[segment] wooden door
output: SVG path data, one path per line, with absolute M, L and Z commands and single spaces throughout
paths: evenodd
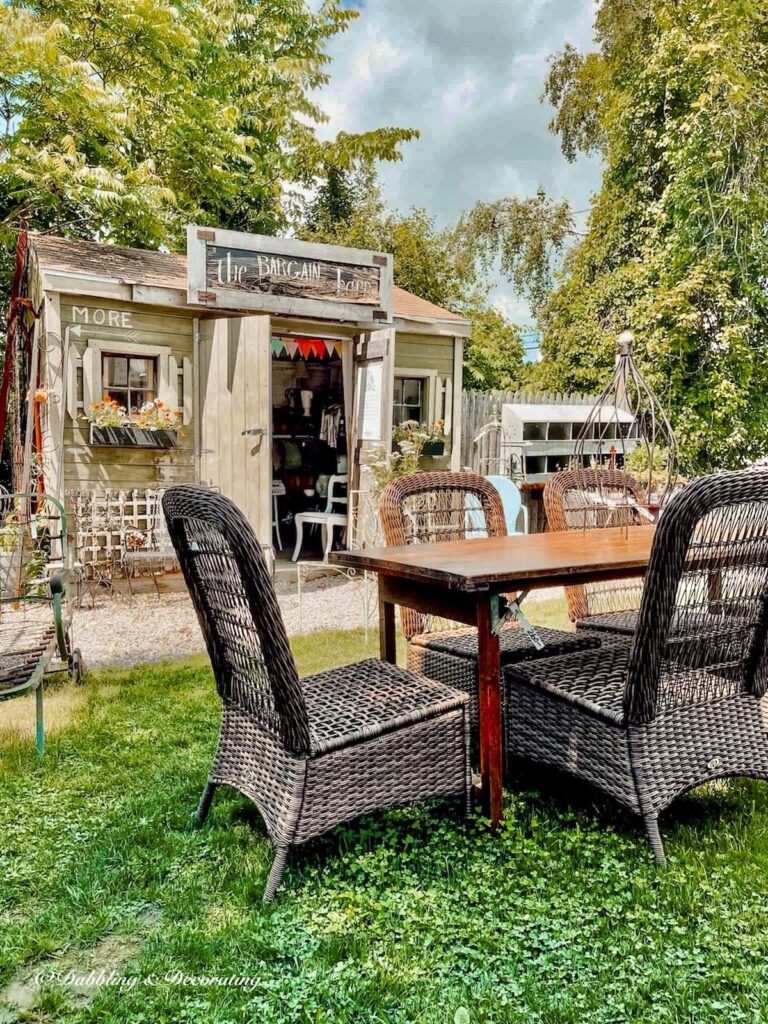
M 271 547 L 271 371 L 270 318 L 265 315 L 201 320 L 198 347 L 198 375 L 200 418 L 199 436 L 200 482 L 218 489 L 237 504 L 247 517 L 262 545 Z

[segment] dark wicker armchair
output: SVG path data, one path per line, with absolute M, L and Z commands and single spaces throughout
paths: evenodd
M 460 795 L 468 806 L 470 787 L 468 699 L 466 694 L 373 659 L 299 680 L 265 559 L 247 520 L 231 501 L 199 486 L 171 487 L 163 496 L 163 507 L 174 546 L 201 623 L 223 707 L 221 733 L 215 759 L 196 814 L 200 823 L 206 819 L 216 785 L 230 785 L 251 799 L 260 810 L 277 853 L 263 895 L 270 902 L 280 882 L 289 847 L 306 842 L 345 820 L 392 805 L 440 796 Z
M 642 489 L 634 479 L 623 471 L 606 469 L 565 470 L 554 474 L 546 484 L 543 497 L 548 524 L 552 531 L 595 529 L 617 526 L 648 525 L 636 507 L 626 503 L 628 498 L 639 504 L 644 501 Z M 630 579 L 617 581 L 599 582 L 565 588 L 569 617 L 579 629 L 597 630 L 627 635 L 634 631 L 643 588 L 642 579 Z M 594 492 L 595 502 L 585 502 L 585 492 Z
M 768 685 L 768 470 L 751 470 L 708 477 L 693 483 L 673 497 L 657 529 L 633 641 L 548 661 L 545 666 L 514 666 L 504 674 L 506 756 L 544 762 L 588 780 L 642 817 L 658 861 L 665 860 L 657 816 L 676 796 L 711 779 L 739 775 L 768 778 L 768 722 L 764 698 Z
M 508 536 L 502 500 L 495 488 L 485 478 L 469 473 L 434 472 L 409 475 L 392 480 L 381 494 L 380 514 L 385 540 L 391 546 L 435 542 L 448 542 L 476 537 Z M 408 643 L 407 666 L 412 670 L 470 693 L 473 729 L 478 723 L 477 634 L 473 628 L 442 628 L 428 617 L 408 609 L 401 609 L 401 624 Z M 540 651 L 534 647 L 523 630 L 515 622 L 503 628 L 500 639 L 502 665 L 596 648 L 600 645 L 599 637 L 588 633 L 579 634 L 546 628 L 537 629 L 546 646 Z

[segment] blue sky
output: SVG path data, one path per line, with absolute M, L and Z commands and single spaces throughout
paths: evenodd
M 585 158 L 571 166 L 561 154 L 557 138 L 548 131 L 551 109 L 540 101 L 548 58 L 569 41 L 583 50 L 591 45 L 594 4 L 591 0 L 368 0 L 360 6 L 360 16 L 349 30 L 331 42 L 331 84 L 321 93 L 321 103 L 332 120 L 321 132 L 330 136 L 340 130 L 359 131 L 386 125 L 419 128 L 422 138 L 403 147 L 404 161 L 381 168 L 386 201 L 403 211 L 412 206 L 425 206 L 441 224 L 451 222 L 477 200 L 492 200 L 508 194 L 531 195 L 541 184 L 552 197 L 569 199 L 575 210 L 584 210 L 599 182 L 599 163 Z M 504 283 L 494 292 L 494 301 L 515 323 L 529 323 L 528 310 Z

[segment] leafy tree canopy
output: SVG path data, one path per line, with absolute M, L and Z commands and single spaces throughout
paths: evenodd
M 440 230 L 426 211 L 417 208 L 404 215 L 387 209 L 374 173 L 368 169 L 352 175 L 331 169 L 309 210 L 301 235 L 307 239 L 394 253 L 394 280 L 400 286 L 436 304 L 467 316 L 472 321 L 472 337 L 465 347 L 465 387 L 472 389 L 515 388 L 525 379 L 528 370 L 523 365 L 523 348 L 517 328 L 488 303 L 489 283 L 485 275 L 479 247 L 462 226 Z
M 14 0 L 0 6 L 0 109 L 4 123 L 0 144 L 0 227 L 8 230 L 24 215 L 37 227 L 128 244 L 178 246 L 185 222 L 193 221 L 267 233 L 284 229 L 300 205 L 301 190 L 317 183 L 330 167 L 347 169 L 381 159 L 400 159 L 399 144 L 418 135 L 409 129 L 383 128 L 356 135 L 341 133 L 330 141 L 320 141 L 315 127 L 326 119 L 312 92 L 327 81 L 327 40 L 345 29 L 358 12 L 342 7 L 341 0 L 324 0 L 315 11 L 303 0 L 193 0 L 172 4 L 166 0 Z
M 619 330 L 631 326 L 640 341 L 640 355 L 661 397 L 669 403 L 688 471 L 736 465 L 768 450 L 768 303 L 765 284 L 768 259 L 768 169 L 765 140 L 768 123 L 768 8 L 754 0 L 602 0 L 596 20 L 597 51 L 583 56 L 569 46 L 553 61 L 545 91 L 555 106 L 554 127 L 570 160 L 580 152 L 600 152 L 606 170 L 589 219 L 587 237 L 569 254 L 562 279 L 540 314 L 544 338 L 540 379 L 545 385 L 569 390 L 594 388 L 603 380 L 613 359 L 613 340 Z

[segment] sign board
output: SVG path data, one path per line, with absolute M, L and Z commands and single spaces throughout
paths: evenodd
M 357 400 L 357 435 L 360 441 L 381 441 L 382 406 L 383 398 L 383 361 L 377 361 L 358 367 L 356 392 Z
M 189 226 L 187 232 L 188 278 L 188 301 L 192 304 L 230 310 L 257 310 L 267 313 L 335 320 L 378 327 L 392 321 L 392 255 L 341 247 L 214 229 Z

